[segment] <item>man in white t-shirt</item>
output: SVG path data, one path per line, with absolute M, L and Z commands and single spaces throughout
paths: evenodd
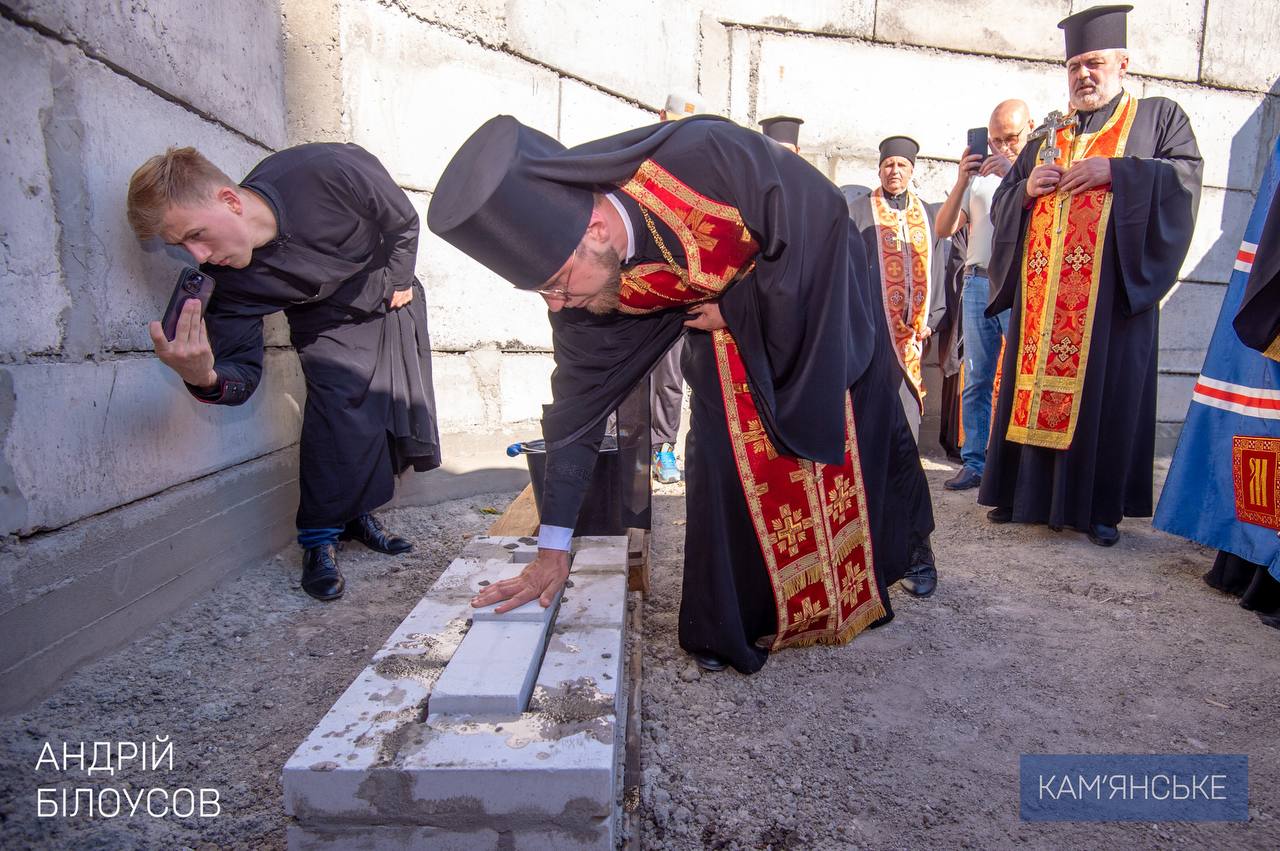
M 1005 100 L 994 109 L 988 124 L 990 155 L 984 158 L 965 147 L 953 188 L 936 216 L 937 237 L 949 237 L 965 225 L 969 227 L 961 302 L 964 375 L 960 401 L 964 439 L 961 449 L 962 469 L 943 484 L 948 491 L 976 488 L 981 482 L 992 415 L 993 384 L 1009 315 L 1009 309 L 993 317 L 984 316 L 989 298 L 988 262 L 991 256 L 993 232 L 990 210 L 995 191 L 1026 143 L 1034 125 L 1027 106 L 1022 100 Z

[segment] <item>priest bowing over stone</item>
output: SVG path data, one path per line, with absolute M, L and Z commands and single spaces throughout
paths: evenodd
M 1089 8 L 1063 20 L 1071 111 L 1064 117 L 1053 113 L 1022 153 L 994 196 L 990 316 L 1013 306 L 1002 369 L 1002 380 L 979 498 L 992 522 L 1029 522 L 1084 531 L 1096 545 L 1114 545 L 1122 517 L 1151 517 L 1160 298 L 1171 290 L 1190 244 L 1201 184 L 1202 162 L 1189 120 L 1176 103 L 1161 97 L 1137 99 L 1122 88 L 1128 65 L 1125 16 L 1130 5 Z
M 473 602 L 506 610 L 533 599 L 549 605 L 568 576 L 568 544 L 610 412 L 688 327 L 682 370 L 694 392 L 686 467 L 688 520 L 678 641 L 704 669 L 756 672 L 773 648 L 841 642 L 892 617 L 886 587 L 908 572 L 910 534 L 933 530 L 927 485 L 896 395 L 900 375 L 844 199 L 829 181 L 803 160 L 759 134 L 706 115 L 639 129 L 571 149 L 505 115 L 487 121 L 458 151 L 437 184 L 427 220 L 431 230 L 517 286 L 547 301 L 556 363 L 543 429 L 548 449 L 538 556 L 519 576 L 495 583 Z

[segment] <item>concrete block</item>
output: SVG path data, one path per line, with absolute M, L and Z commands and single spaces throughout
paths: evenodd
M 1180 423 L 1185 420 L 1198 370 L 1196 374 L 1188 375 L 1161 372 L 1158 376 L 1156 422 L 1169 422 Z
M 237 408 L 205 405 L 190 397 L 175 374 L 152 357 L 103 362 L 18 364 L 0 370 L 13 389 L 12 416 L 2 451 L 23 509 L 5 517 L 4 534 L 28 534 L 36 530 L 54 528 L 290 445 L 298 439 L 304 390 L 295 354 L 274 351 L 267 356 L 262 386 L 248 403 Z
M 244 174 L 268 152 L 176 105 L 162 100 L 142 87 L 64 46 L 54 53 L 54 105 L 57 122 L 49 131 L 66 146 L 54 158 L 54 202 L 62 229 L 64 274 L 76 309 L 68 314 L 66 344 L 72 352 L 121 351 L 152 351 L 146 325 L 162 315 L 181 263 L 159 250 L 144 251 L 129 228 L 125 216 L 125 195 L 130 175 L 144 160 L 171 145 L 195 145 L 233 178 Z
M 704 0 L 700 5 L 704 14 L 726 24 L 740 24 L 765 27 L 791 31 L 816 33 L 835 36 L 872 37 L 875 20 L 876 0 L 804 0 L 787 4 L 785 9 L 769 0 Z
M 285 449 L 66 527 L 56 533 L 0 543 L 0 646 L 0 713 L 22 711 L 62 683 L 77 665 L 121 646 L 157 622 L 174 614 L 213 586 L 284 547 L 295 533 L 293 520 L 297 505 L 297 451 Z M 297 565 L 282 566 L 280 582 L 289 582 Z
M 400 5 L 416 18 L 440 24 L 454 30 L 469 33 L 486 45 L 497 47 L 501 46 L 506 36 L 506 3 L 502 0 L 464 0 L 454 3 L 440 3 L 435 0 L 402 0 Z
M 504 353 L 501 362 L 500 381 L 502 422 L 541 420 L 543 405 L 552 401 L 550 382 L 551 373 L 554 369 L 554 362 L 551 354 L 535 353 Z
M 558 138 L 561 142 L 570 147 L 640 127 L 657 123 L 661 118 L 654 112 L 641 109 L 625 101 L 569 78 L 561 78 L 559 126 Z M 660 100 L 665 102 L 665 93 Z
M 614 536 L 580 536 L 575 539 L 575 548 L 573 558 L 573 567 L 575 571 L 607 573 L 618 572 L 625 573 L 627 569 L 628 557 L 626 541 Z
M 730 47 L 732 30 L 704 10 L 699 20 L 699 34 L 701 49 L 699 88 L 704 101 L 704 107 L 707 112 L 727 116 L 729 112 L 729 94 L 731 75 Z
M 1203 34 L 1203 22 L 1206 0 L 1141 0 L 1128 15 L 1128 49 L 1131 57 L 1130 72 L 1191 81 L 1199 78 L 1200 50 Z M 1104 4 L 1103 0 L 1072 0 L 1072 13 L 1085 8 Z M 1058 59 L 1062 56 L 1061 31 L 1056 29 L 1059 50 Z
M 1204 162 L 1204 182 L 1206 186 L 1255 191 L 1268 158 L 1265 153 L 1274 134 L 1274 109 L 1269 109 L 1266 97 L 1258 94 L 1227 91 L 1147 79 L 1143 84 L 1141 92 L 1144 97 L 1162 96 L 1177 102 L 1190 118 Z
M 343 109 L 343 57 L 340 40 L 341 30 L 341 4 L 332 0 L 280 0 L 282 27 L 282 55 L 284 83 L 288 96 L 285 100 L 288 144 L 322 141 L 345 141 Z
M 285 145 L 283 73 L 281 51 L 281 22 L 276 6 L 246 1 L 193 6 L 180 0 L 151 0 L 144 4 L 126 4 L 95 0 L 20 0 L 11 4 L 18 15 L 37 22 L 100 57 L 272 147 Z M 235 33 L 235 38 L 210 39 L 213 32 Z M 106 108 L 114 104 L 104 98 Z M 140 128 L 139 135 L 151 136 Z
M 550 351 L 551 332 L 545 303 L 541 297 L 518 289 L 451 245 L 435 236 L 425 226 L 430 196 L 413 190 L 409 195 L 423 225 L 420 232 L 417 265 L 418 275 L 426 290 L 432 345 L 434 351 L 466 352 L 473 349 L 494 346 L 504 349 Z
M 657 110 L 671 89 L 695 89 L 698 81 L 698 48 L 699 10 L 696 5 L 670 1 L 654 4 L 584 4 L 568 0 L 511 0 L 507 5 L 506 18 L 509 48 L 521 55 L 636 100 Z
M 62 341 L 60 315 L 70 307 L 70 296 L 61 280 L 58 258 L 58 232 L 42 120 L 51 113 L 53 101 L 49 56 L 42 43 L 27 30 L 0 19 L 0 74 L 8 82 L 0 99 L 4 107 L 4 156 L 0 160 L 0 317 L 0 353 L 17 360 L 29 353 L 57 351 Z
M 489 406 L 469 355 L 432 352 L 433 383 L 436 388 L 438 425 L 442 433 L 486 428 L 493 420 L 488 411 Z
M 744 126 L 755 126 L 757 82 L 756 77 L 759 61 L 762 38 L 762 33 L 738 28 L 729 30 L 727 64 L 728 70 L 727 90 L 725 110 L 728 117 Z M 786 113 L 795 115 L 799 113 Z
M 920 141 L 922 157 L 954 160 L 963 148 L 968 128 L 985 124 L 995 104 L 1008 97 L 1022 97 L 1038 120 L 1050 110 L 1064 108 L 1067 95 L 1064 73 L 1044 64 L 901 49 L 852 41 L 791 38 L 774 34 L 763 35 L 758 74 L 757 116 L 784 113 L 815 119 L 803 127 L 806 149 L 874 158 L 880 139 L 893 134 L 908 134 Z M 947 96 L 927 98 L 915 109 L 906 92 L 938 92 L 940 84 L 961 79 L 966 85 L 949 88 Z M 857 103 L 857 110 L 831 110 L 832 103 Z
M 397 8 L 362 3 L 345 5 L 342 17 L 346 108 L 351 139 L 376 153 L 401 185 L 420 190 L 433 191 L 437 177 L 459 146 L 486 120 L 499 113 L 510 113 L 532 127 L 554 135 L 557 127 L 559 81 L 554 73 L 495 50 L 489 50 L 412 18 Z M 548 32 L 563 32 L 559 27 L 547 27 L 545 14 L 539 21 Z M 560 20 L 580 17 L 566 14 Z
M 1161 311 L 1160 346 L 1160 368 L 1167 371 L 1199 373 L 1208 344 L 1212 336 L 1226 290 L 1222 285 L 1185 282 L 1179 285 Z
M 918 45 L 1000 56 L 1061 60 L 1063 53 L 1062 32 L 1056 28 L 1056 22 L 1070 13 L 1071 0 L 1034 0 L 1024 3 L 1001 5 L 998 11 L 975 6 L 962 0 L 943 0 L 937 3 L 926 0 L 897 0 L 876 6 L 875 35 L 877 40 Z M 940 79 L 937 85 L 948 85 Z
M 1276 59 L 1280 52 L 1280 6 L 1273 3 L 1257 3 L 1250 0 L 1211 0 L 1206 7 L 1201 79 L 1206 83 L 1261 92 L 1280 93 L 1280 65 Z
M 557 714 L 564 718 L 573 703 L 580 723 L 605 718 L 610 713 L 621 716 L 621 705 L 625 691 L 621 686 L 623 675 L 623 632 L 616 624 L 610 627 L 586 627 L 569 630 L 556 629 L 549 640 L 530 705 L 530 711 Z
M 503 718 L 516 718 L 524 711 L 536 677 L 547 635 L 549 618 L 544 618 L 541 622 L 529 620 L 497 621 L 475 621 L 431 692 L 430 713 L 437 716 L 470 715 Z
M 526 424 L 517 431 L 499 428 L 440 434 L 444 461 L 440 468 L 425 473 L 402 477 L 397 484 L 397 491 L 390 507 L 433 505 L 478 494 L 519 492 L 529 483 L 529 475 L 524 459 L 507 457 L 505 449 L 513 443 L 538 434 L 537 424 Z
M 1235 260 L 1253 204 L 1253 196 L 1248 192 L 1207 187 L 1202 191 L 1194 233 L 1187 257 L 1180 272 L 1180 278 L 1187 280 L 1225 283 L 1229 281 Z
M 570 575 L 571 586 L 565 588 L 555 621 L 557 630 L 572 629 L 588 625 L 604 625 L 616 627 L 626 616 L 627 577 L 625 571 L 602 573 L 587 572 L 580 568 Z
M 537 539 L 532 537 L 478 535 L 468 542 L 463 551 L 463 555 L 468 558 L 489 560 L 503 557 L 502 552 L 510 553 L 513 561 L 523 563 L 529 561 L 528 554 L 536 553 Z
M 455 614 L 478 578 L 513 567 L 501 561 L 502 553 L 519 556 L 534 547 L 534 539 L 477 536 L 379 653 L 286 764 L 282 777 L 286 811 L 297 819 L 289 837 L 292 847 L 404 847 L 418 842 L 440 847 L 488 847 L 496 835 L 504 847 L 613 848 L 619 726 L 617 721 L 621 695 L 624 620 L 597 626 L 561 624 L 547 644 L 528 711 L 503 720 L 441 714 L 448 705 L 448 681 L 467 664 L 481 663 L 489 673 L 510 664 L 513 654 L 492 646 L 470 659 L 473 649 L 540 628 L 535 623 L 474 622 L 455 652 L 433 631 L 443 625 L 457 633 Z M 625 541 L 607 538 L 577 541 L 580 551 L 625 551 Z M 424 686 L 442 658 L 452 652 L 444 673 L 429 686 L 428 716 L 421 715 Z M 596 572 L 599 581 L 623 578 Z

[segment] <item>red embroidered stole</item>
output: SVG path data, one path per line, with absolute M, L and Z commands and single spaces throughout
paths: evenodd
M 894 210 L 884 199 L 883 189 L 877 187 L 871 194 L 870 201 L 877 230 L 878 260 L 884 306 L 894 348 L 900 362 L 915 387 L 923 409 L 924 390 L 921 361 L 923 342 L 921 338 L 928 320 L 931 263 L 932 235 L 925 209 L 919 198 L 909 191 L 907 207 L 902 211 Z
M 1056 449 L 1069 449 L 1075 430 L 1086 371 L 1101 270 L 1105 235 L 1113 198 L 1109 184 L 1071 196 L 1052 193 L 1036 198 L 1027 231 L 1021 273 L 1021 318 L 1014 384 L 1014 400 L 1006 437 L 1013 442 Z M 1111 118 L 1098 133 L 1075 135 L 1073 128 L 1058 129 L 1055 144 L 1067 157 L 1057 161 L 1065 166 L 1089 156 L 1122 157 L 1139 102 L 1125 93 Z
M 825 465 L 779 454 L 765 434 L 736 341 L 726 329 L 712 334 L 731 443 L 743 489 L 774 594 L 778 625 L 771 649 L 819 643 L 844 643 L 885 613 L 876 588 L 866 500 L 851 404 L 846 396 L 846 456 L 842 465 Z M 621 188 L 677 235 L 686 256 L 686 270 L 664 263 L 642 263 L 623 272 L 620 310 L 630 313 L 642 313 L 712 299 L 749 271 L 758 248 L 735 208 L 705 198 L 650 160 Z M 690 523 L 697 522 L 697 506 L 688 506 Z

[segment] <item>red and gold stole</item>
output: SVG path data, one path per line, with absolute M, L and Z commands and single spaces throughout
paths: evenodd
M 896 211 L 885 202 L 882 188 L 878 187 L 871 194 L 870 201 L 878 234 L 878 262 L 884 306 L 894 348 L 900 362 L 915 388 L 923 410 L 924 390 L 921 359 L 923 344 L 921 336 L 927 324 L 931 268 L 932 235 L 926 211 L 920 199 L 908 190 L 908 205 L 904 211 Z
M 1038 197 L 1031 212 L 1024 248 L 1021 275 L 1021 324 L 1014 382 L 1014 400 L 1006 438 L 1019 443 L 1055 449 L 1069 449 L 1074 435 L 1087 366 L 1105 237 L 1113 199 L 1109 184 L 1071 196 L 1052 193 Z M 1076 135 L 1073 128 L 1058 129 L 1054 143 L 1068 158 L 1056 160 L 1063 166 L 1090 156 L 1122 157 L 1139 102 L 1126 92 L 1109 120 L 1097 133 Z
M 876 585 L 866 500 L 851 403 L 846 399 L 846 456 L 841 465 L 826 465 L 779 454 L 765 433 L 736 341 L 727 329 L 712 334 L 729 434 L 746 500 L 774 594 L 778 626 L 771 648 L 847 641 L 885 613 Z M 759 249 L 735 208 L 701 196 L 653 161 L 646 161 L 622 189 L 676 234 L 687 257 L 684 269 L 677 265 L 649 220 L 651 231 L 667 262 L 638 264 L 623 272 L 620 311 L 642 313 L 710 300 L 749 272 Z M 697 506 L 689 506 L 690 522 L 696 522 Z

